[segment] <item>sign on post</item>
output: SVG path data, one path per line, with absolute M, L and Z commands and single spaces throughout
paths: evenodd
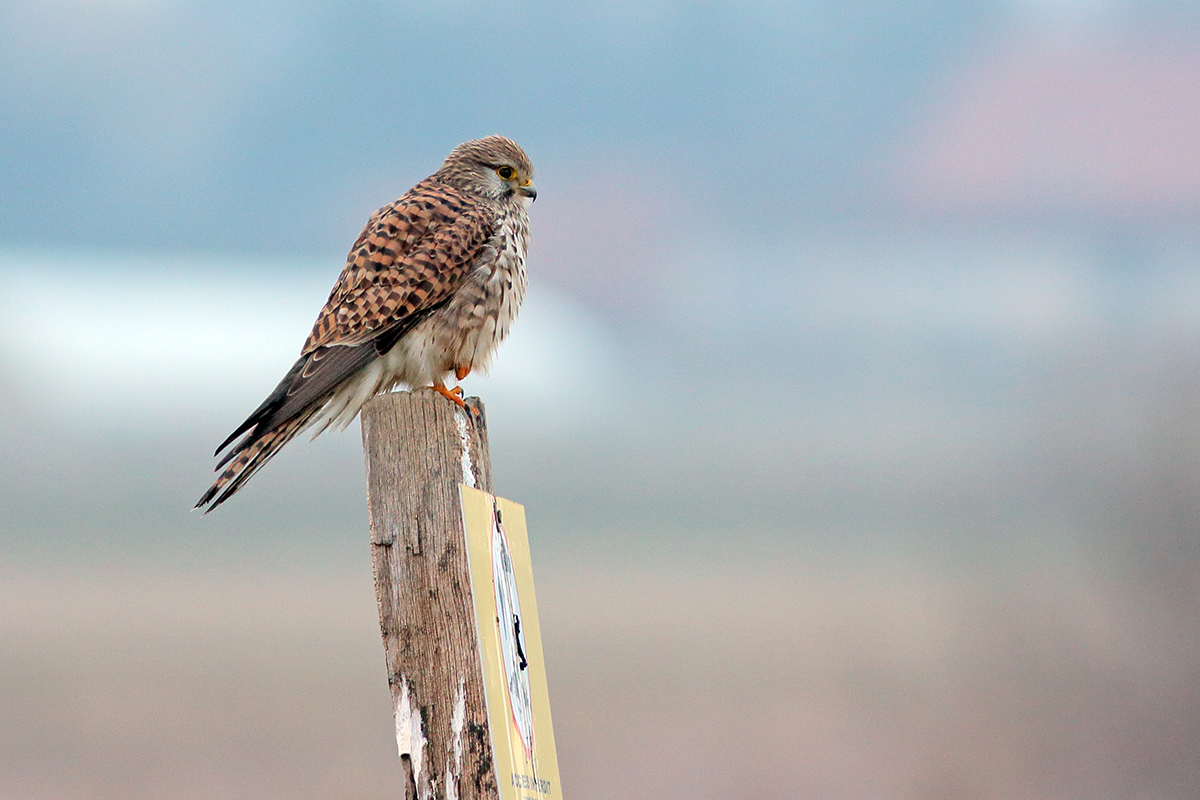
M 524 511 L 521 505 L 460 484 L 466 542 L 487 709 L 498 788 L 501 800 L 558 800 L 561 795 Z

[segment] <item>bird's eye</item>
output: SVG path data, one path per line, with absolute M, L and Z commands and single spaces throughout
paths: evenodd
M 516 174 L 515 170 L 509 166 L 502 166 L 496 169 L 497 175 L 503 180 L 512 180 Z

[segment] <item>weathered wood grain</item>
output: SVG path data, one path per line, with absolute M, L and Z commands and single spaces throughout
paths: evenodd
M 466 401 L 475 412 L 473 420 L 441 396 L 429 391 L 391 393 L 376 397 L 363 408 L 362 421 L 375 584 L 396 724 L 397 741 L 405 774 L 405 800 L 481 800 L 498 797 L 487 718 L 458 487 L 460 482 L 487 491 L 492 491 L 485 418 L 478 397 Z

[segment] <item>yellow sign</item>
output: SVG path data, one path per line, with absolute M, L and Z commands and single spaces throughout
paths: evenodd
M 476 619 L 484 678 L 485 694 L 495 767 L 501 800 L 559 800 L 561 794 L 533 582 L 524 510 L 520 505 L 461 484 L 460 489 Z

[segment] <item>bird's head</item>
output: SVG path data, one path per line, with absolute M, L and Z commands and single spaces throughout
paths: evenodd
M 471 193 L 484 195 L 495 199 L 514 198 L 526 206 L 536 199 L 537 193 L 533 183 L 533 167 L 521 147 L 506 137 L 494 135 L 461 144 L 450 153 L 439 172 L 445 180 Z

